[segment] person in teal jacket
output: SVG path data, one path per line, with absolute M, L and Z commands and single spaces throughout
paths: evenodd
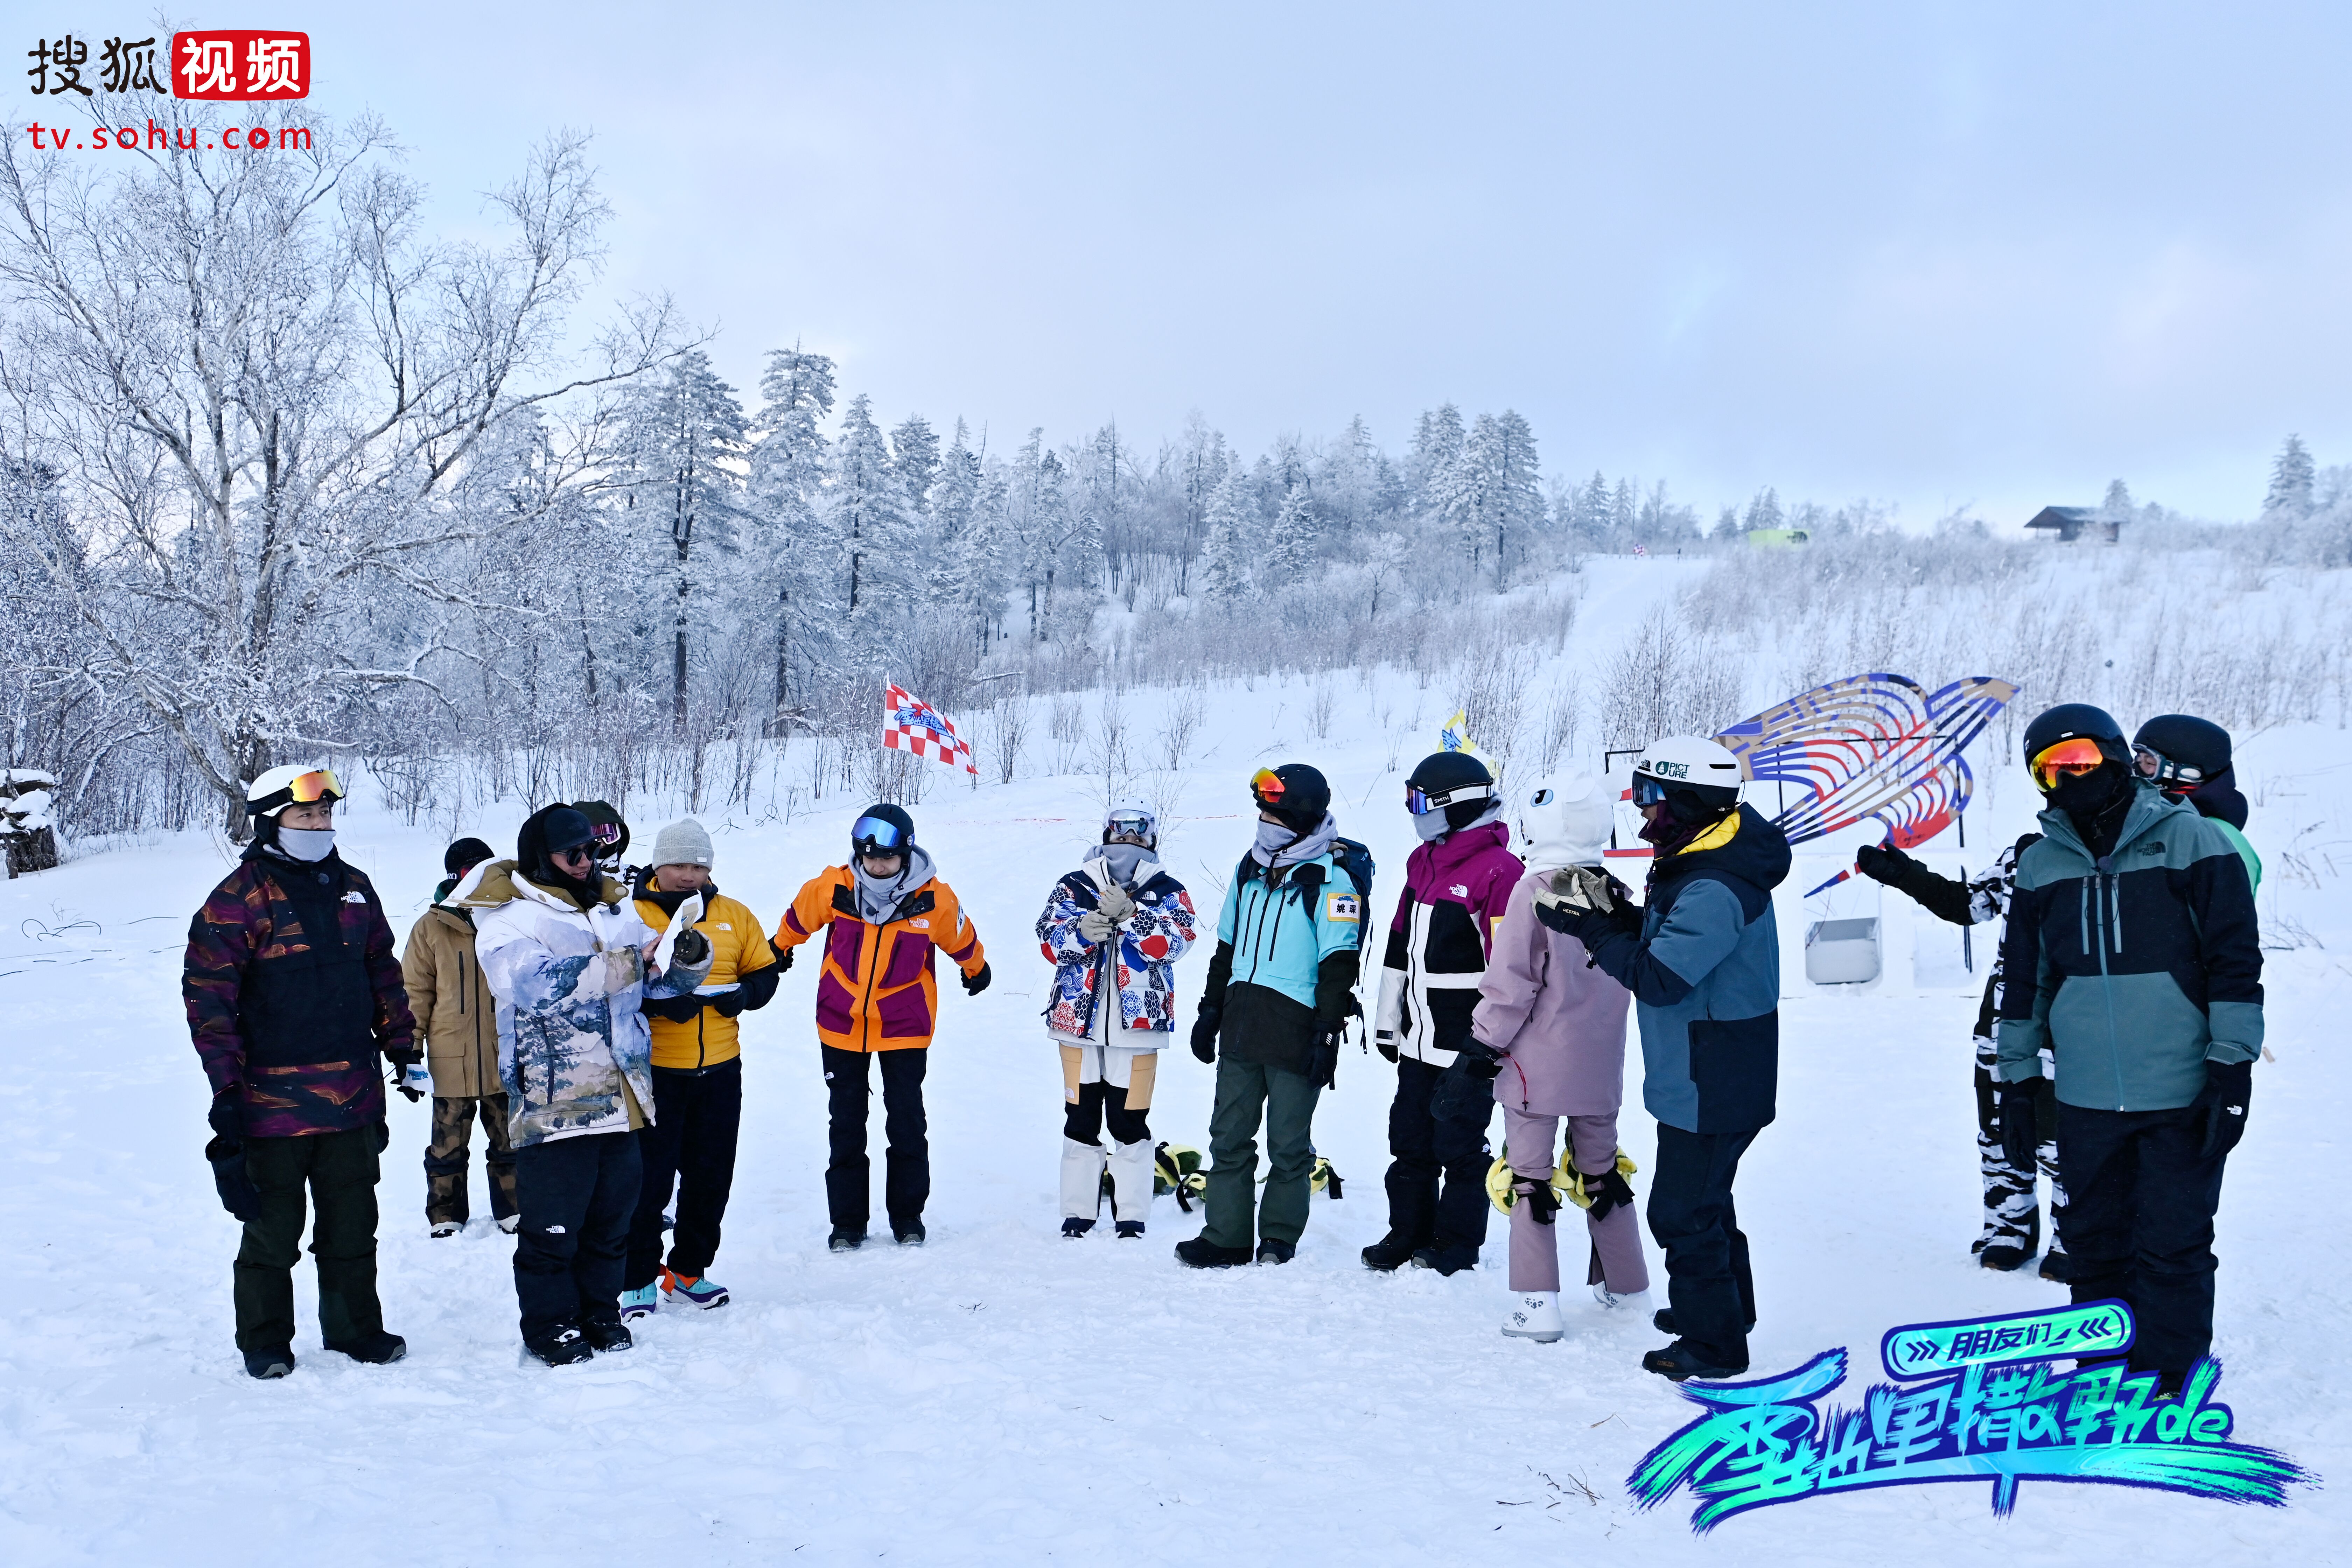
M 2263 864 L 2243 832 L 2249 815 L 2248 803 L 2235 785 L 2231 736 L 2225 729 L 2204 719 L 2172 713 L 2147 721 L 2134 736 L 2132 749 L 2137 771 L 2169 799 L 2184 801 L 2221 829 L 2245 862 L 2252 887 L 2258 892 Z
M 1998 1039 L 2003 1126 L 2030 1138 L 2028 1104 L 2048 1047 L 2053 1062 L 2059 1163 L 2070 1201 L 2063 1235 L 2074 1300 L 2123 1300 L 2135 1314 L 2130 1370 L 2158 1374 L 2161 1393 L 2177 1393 L 2210 1349 L 2214 1293 L 2213 1221 L 2227 1155 L 2242 1134 L 2264 1026 L 2259 934 L 2248 864 L 2223 826 L 2142 777 L 2113 717 L 2088 704 L 2064 704 L 2038 717 L 2025 732 L 2027 766 L 2053 807 L 2040 815 L 2044 837 L 2021 853 L 2002 952 L 2005 986 Z
M 1219 919 L 1218 940 L 1192 1037 L 1193 1054 L 1217 1068 L 1203 1230 L 1174 1249 L 1181 1262 L 1202 1268 L 1248 1264 L 1254 1236 L 1259 1263 L 1287 1263 L 1306 1226 L 1315 1156 L 1310 1126 L 1319 1091 L 1334 1082 L 1339 1047 L 1358 973 L 1363 913 L 1355 882 L 1334 856 L 1339 833 L 1326 778 L 1311 765 L 1293 763 L 1258 773 L 1251 786 L 1260 814 L 1255 843 L 1228 887 Z M 1270 1165 L 1262 1207 L 1254 1204 L 1259 1125 L 1264 1120 Z

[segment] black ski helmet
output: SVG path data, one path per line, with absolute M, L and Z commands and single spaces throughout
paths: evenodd
M 1494 780 L 1490 770 L 1474 755 L 1460 751 L 1440 751 L 1423 759 L 1406 781 L 1408 809 L 1417 816 L 1435 808 L 1444 811 L 1449 831 L 1468 826 L 1494 805 Z
M 1328 781 L 1318 770 L 1308 764 L 1295 763 L 1260 773 L 1252 781 L 1253 795 L 1260 807 L 1302 835 L 1312 831 L 1328 813 L 1331 796 Z
M 631 841 L 631 835 L 625 821 L 613 805 L 602 800 L 590 800 L 573 803 L 572 807 L 585 817 L 596 831 L 598 842 L 596 852 L 599 858 L 616 859 L 625 855 Z
M 2141 726 L 2130 742 L 2136 754 L 2144 749 L 2156 756 L 2155 770 L 2143 773 L 2168 794 L 2184 794 L 2194 790 L 2230 772 L 2232 764 L 2231 734 L 2210 721 L 2185 714 L 2166 714 L 2149 720 Z
M 915 829 L 910 815 L 898 805 L 879 802 L 860 814 L 852 826 L 852 855 L 860 858 L 872 853 L 905 855 L 915 847 Z
M 2105 710 L 2086 703 L 2063 703 L 2046 710 L 2030 722 L 2023 736 L 2023 760 L 2030 768 L 2036 757 L 2062 741 L 2079 738 L 2095 741 L 2105 757 L 2127 769 L 2132 758 L 2120 724 Z

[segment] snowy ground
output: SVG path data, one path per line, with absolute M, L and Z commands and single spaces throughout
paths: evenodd
M 2301 1490 L 2279 1511 L 2112 1488 L 2026 1484 L 2015 1518 L 1995 1520 L 1984 1484 L 1874 1491 L 1756 1512 L 1695 1541 L 1686 1500 L 1635 1513 L 1623 1478 L 1692 1408 L 1634 1363 L 1659 1340 L 1645 1321 L 1570 1298 L 1570 1336 L 1549 1347 L 1502 1339 L 1501 1226 L 1475 1275 L 1368 1274 L 1355 1254 L 1381 1231 L 1387 1068 L 1351 1051 L 1318 1121 L 1318 1142 L 1349 1182 L 1345 1202 L 1320 1201 L 1294 1267 L 1194 1275 L 1168 1254 L 1196 1225 L 1162 1198 L 1141 1245 L 1056 1237 L 1057 1068 L 1035 1022 L 1048 973 L 1027 934 L 1053 874 L 1075 858 L 1097 809 L 1080 779 L 939 790 L 917 811 L 921 835 L 976 916 L 999 979 L 979 1000 L 950 991 L 929 1085 L 936 1184 L 927 1249 L 825 1253 L 822 1110 L 804 964 L 747 1025 L 746 1134 L 719 1275 L 736 1302 L 717 1313 L 664 1312 L 640 1329 L 637 1351 L 560 1373 L 518 1364 L 508 1242 L 481 1221 L 458 1240 L 429 1241 L 421 1214 L 426 1110 L 395 1100 L 384 1186 L 381 1286 L 407 1361 L 367 1369 L 319 1351 L 305 1273 L 299 1373 L 281 1384 L 246 1380 L 234 1355 L 227 1275 L 236 1240 L 202 1164 L 204 1095 L 176 991 L 184 922 L 226 857 L 197 835 L 94 856 L 0 889 L 0 1233 L 27 1270 L 0 1305 L 0 1558 L 11 1563 L 320 1560 L 413 1564 L 569 1562 L 656 1552 L 685 1561 L 1459 1561 L 1601 1548 L 1633 1560 L 2116 1562 L 2336 1561 L 2351 1535 L 2335 1490 Z M 1761 1299 L 1759 1375 L 1843 1343 L 1866 1366 L 1888 1326 L 2058 1303 L 2061 1288 L 1972 1267 L 1977 1211 L 1965 991 L 1894 976 L 1863 994 L 1789 987 L 1780 1118 L 1759 1140 L 1739 1184 Z M 2240 1439 L 2279 1448 L 2331 1480 L 2352 1472 L 2343 1113 L 2352 1085 L 2335 1016 L 2352 997 L 2352 920 L 2330 867 L 2303 886 L 2276 859 L 2264 901 L 2326 945 L 2270 955 L 2272 1047 L 2222 1206 L 2218 1344 Z M 1345 826 L 1373 842 L 1391 889 L 1410 837 L 1382 741 L 1319 744 L 1301 730 L 1301 691 L 1219 692 L 1168 858 L 1208 908 L 1245 837 L 1242 778 L 1262 760 L 1314 757 L 1339 780 Z M 2312 768 L 2352 760 L 2341 733 L 2274 731 L 2245 748 L 2257 846 L 2346 838 Z M 772 923 L 800 880 L 839 855 L 847 809 L 719 834 L 718 880 Z M 361 801 L 344 835 L 404 926 L 436 876 L 441 835 L 399 826 Z M 1176 1051 L 1151 1116 L 1159 1136 L 1203 1145 L 1212 1072 Z M 1970 815 L 1974 847 L 2017 832 L 2030 801 L 2011 786 Z M 521 812 L 512 802 L 467 826 L 503 843 Z M 1654 1130 L 1629 1108 L 1623 1142 L 1646 1168 Z M 1444 715 L 1432 689 L 1403 765 Z M 1780 912 L 1793 952 L 1806 911 L 1790 896 Z M 1917 974 L 1946 978 L 1923 930 Z M 640 842 L 662 814 L 637 805 Z

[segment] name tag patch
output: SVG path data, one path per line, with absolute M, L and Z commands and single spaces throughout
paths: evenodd
M 1327 895 L 1326 920 L 1338 922 L 1360 923 L 1360 906 L 1359 898 L 1354 893 L 1335 891 Z

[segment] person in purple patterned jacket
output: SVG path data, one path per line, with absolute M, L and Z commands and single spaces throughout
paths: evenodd
M 392 1363 L 405 1353 L 405 1341 L 384 1331 L 375 1279 L 378 1158 L 386 1142 L 383 1058 L 408 1067 L 420 1059 L 394 937 L 371 881 L 334 852 L 331 812 L 344 792 L 331 770 L 294 766 L 266 771 L 247 790 L 255 837 L 236 866 L 192 920 L 182 984 L 189 1027 L 214 1095 L 207 1120 L 215 1134 L 206 1150 L 225 1206 L 245 1224 L 233 1279 L 237 1345 L 253 1377 L 282 1377 L 293 1369 L 293 1268 L 299 1258 L 307 1189 L 318 1213 L 312 1235 L 324 1346 L 365 1363 Z

